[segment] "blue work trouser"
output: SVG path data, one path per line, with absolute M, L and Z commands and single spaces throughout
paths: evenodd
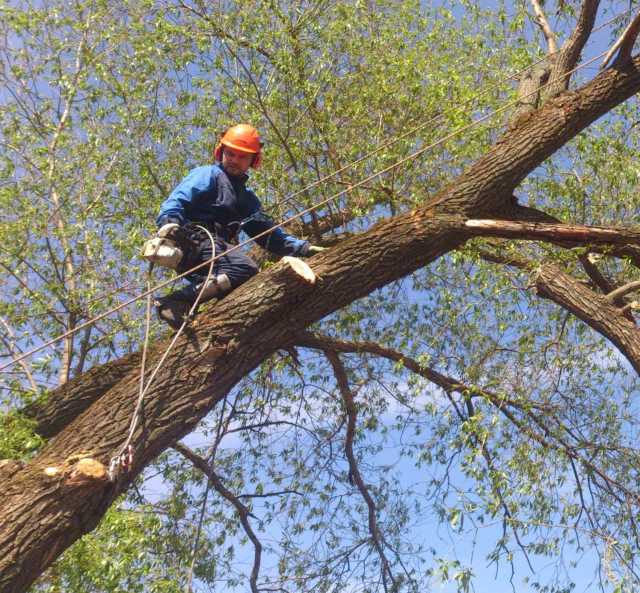
M 258 268 L 254 261 L 239 249 L 236 249 L 230 253 L 220 256 L 214 263 L 212 276 L 226 274 L 231 284 L 233 290 L 258 273 Z M 189 284 L 176 292 L 172 293 L 172 296 L 191 302 L 195 301 L 199 291 L 199 287 L 207 278 L 210 266 L 206 265 L 186 277 Z M 207 237 L 201 245 L 198 256 L 193 258 L 188 264 L 189 269 L 212 258 L 211 243 Z M 215 237 L 215 252 L 216 258 L 234 246 L 232 245 L 217 237 Z

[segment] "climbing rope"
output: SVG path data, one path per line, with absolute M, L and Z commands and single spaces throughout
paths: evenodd
M 236 245 L 214 258 L 211 262 L 246 245 L 314 211 L 344 195 L 393 170 L 451 139 L 518 104 L 523 100 L 538 93 L 542 89 L 549 85 L 551 81 L 549 81 L 533 91 L 508 103 L 468 124 L 453 131 L 438 140 L 419 149 L 400 160 L 376 172 L 300 212 L 286 219 L 267 230 Z M 167 280 L 144 292 L 135 296 L 121 304 L 94 317 L 68 331 L 17 357 L 0 367 L 0 372 L 4 370 L 63 339 L 75 334 L 85 328 L 145 297 L 155 291 L 166 286 L 174 281 L 184 277 L 207 265 L 210 261 L 206 261 L 171 279 Z M 608 51 L 607 49 L 589 60 L 577 66 L 564 74 L 563 79 L 588 66 L 605 55 Z
M 150 376 L 148 382 L 144 383 L 146 360 L 151 321 L 151 302 L 153 289 L 150 288 L 153 263 L 150 264 L 147 280 L 147 296 L 146 311 L 145 334 L 140 374 L 138 399 L 132 417 L 127 438 L 116 455 L 111 458 L 108 471 L 109 478 L 112 482 L 116 480 L 121 470 L 129 471 L 132 465 L 134 452 L 131 442 L 141 416 L 144 397 L 151 386 L 158 372 L 183 331 L 192 318 L 211 279 L 215 260 L 215 242 L 209 230 L 202 226 L 194 225 L 205 232 L 211 242 L 212 258 L 208 260 L 209 266 L 207 276 L 201 287 L 196 299 L 192 305 L 182 324 L 173 337 Z

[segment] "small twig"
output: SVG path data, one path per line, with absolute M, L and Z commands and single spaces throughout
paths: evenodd
M 579 260 L 588 276 L 601 291 L 603 294 L 607 295 L 615 290 L 615 286 L 602 274 L 593 261 L 593 254 L 583 254 L 579 256 Z M 624 309 L 625 303 L 620 296 L 611 300 L 614 304 Z M 628 320 L 635 323 L 635 320 L 630 313 L 621 309 L 621 312 L 623 312 Z
M 383 537 L 378 526 L 376 516 L 377 510 L 376 505 L 360 473 L 359 468 L 353 449 L 353 443 L 356 427 L 357 409 L 355 404 L 354 395 L 350 388 L 345 368 L 337 353 L 331 350 L 325 350 L 324 352 L 332 367 L 345 407 L 347 415 L 347 433 L 345 439 L 345 452 L 349 465 L 350 476 L 355 484 L 368 507 L 368 522 L 370 535 L 374 546 L 380 558 L 382 565 L 382 575 L 384 590 L 388 592 L 387 574 L 393 584 L 393 591 L 397 590 L 397 584 L 392 572 L 387 558 L 383 548 Z
M 511 529 L 517 542 L 532 573 L 536 574 L 529 557 L 526 547 L 520 538 L 520 534 L 513 521 L 514 518 L 507 503 L 502 489 L 498 482 L 490 479 L 491 487 L 494 491 L 503 509 L 505 521 L 505 531 L 508 524 Z M 487 445 L 486 438 L 480 438 L 476 435 L 472 435 L 472 438 L 480 449 L 485 460 L 490 473 L 496 473 L 496 468 L 492 454 Z M 465 401 L 467 409 L 467 419 L 473 418 L 476 414 L 473 404 L 470 398 L 466 397 Z M 463 416 L 462 420 L 466 419 Z
M 623 286 L 616 289 L 608 293 L 606 297 L 609 301 L 614 302 L 618 299 L 630 293 L 640 289 L 640 281 L 632 281 Z
M 199 543 L 203 525 L 205 512 L 208 500 L 209 493 L 212 486 L 211 480 L 207 479 L 206 486 L 202 501 L 198 523 L 195 536 L 191 550 L 191 559 L 185 585 L 185 593 L 191 593 L 196 559 L 199 547 Z M 215 440 L 208 453 L 207 465 L 211 465 L 214 461 L 221 438 L 221 434 L 225 431 L 232 416 L 233 412 L 225 419 L 225 412 L 228 402 L 227 397 L 225 397 L 219 413 L 220 417 L 217 426 Z
M 478 386 L 465 384 L 434 369 L 421 364 L 415 359 L 405 355 L 400 352 L 380 345 L 374 342 L 353 342 L 335 339 L 329 336 L 316 333 L 304 332 L 298 334 L 296 344 L 303 347 L 319 349 L 325 352 L 330 351 L 346 353 L 366 353 L 381 357 L 402 364 L 406 369 L 430 381 L 441 388 L 447 393 L 458 392 L 471 398 L 482 397 L 499 407 L 508 406 L 519 408 L 521 404 L 500 394 L 494 393 Z M 545 410 L 545 406 L 539 405 L 535 401 L 527 400 L 526 406 Z
M 488 262 L 516 268 L 528 272 L 532 272 L 536 267 L 537 263 L 520 256 L 511 254 L 505 255 L 484 249 L 479 249 L 478 254 L 481 259 Z
M 254 559 L 253 566 L 250 578 L 250 585 L 252 593 L 260 593 L 257 584 L 260 569 L 262 546 L 250 524 L 248 518 L 253 516 L 247 507 L 229 490 L 225 486 L 220 478 L 206 460 L 184 445 L 180 443 L 176 443 L 173 448 L 190 461 L 194 466 L 205 474 L 209 479 L 214 489 L 225 499 L 232 504 L 239 516 L 240 521 L 248 537 L 251 541 L 254 547 Z
M 15 334 L 10 326 L 4 318 L 0 316 L 0 322 L 4 327 L 10 339 L 1 338 L 8 350 L 9 355 L 13 357 L 17 354 L 21 354 L 22 353 L 16 344 Z M 29 366 L 25 360 L 21 360 L 19 363 L 25 374 L 33 392 L 38 393 L 38 386 L 34 379 Z
M 180 0 L 179 5 L 186 11 L 190 12 L 210 25 L 212 30 L 211 35 L 216 38 L 232 42 L 243 48 L 255 51 L 265 57 L 271 62 L 273 62 L 273 57 L 268 51 L 261 47 L 256 45 L 248 39 L 243 37 L 239 37 L 227 31 L 217 23 L 215 19 L 205 13 L 201 6 L 202 13 L 196 10 L 185 2 Z
M 278 496 L 293 494 L 300 496 L 304 496 L 304 493 L 294 490 L 281 490 L 283 491 L 272 492 L 261 494 L 241 494 L 237 495 L 237 498 L 262 498 Z
M 620 313 L 625 314 L 629 313 L 630 311 L 635 310 L 640 308 L 640 304 L 636 301 L 633 301 L 629 303 L 620 308 Z

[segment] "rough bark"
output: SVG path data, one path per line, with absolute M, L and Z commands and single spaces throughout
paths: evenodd
M 336 310 L 382 286 L 415 271 L 464 243 L 468 236 L 451 217 L 489 217 L 509 203 L 514 189 L 531 171 L 586 126 L 640 89 L 640 58 L 623 67 L 605 71 L 577 92 L 559 96 L 537 112 L 520 127 L 509 131 L 484 156 L 424 206 L 381 223 L 366 232 L 345 241 L 310 260 L 318 280 L 313 286 L 289 274 L 281 263 L 251 280 L 198 319 L 190 333 L 179 340 L 145 399 L 144 417 L 133 437 L 135 453 L 131 471 L 115 484 L 79 473 L 75 460 L 80 451 L 105 464 L 125 439 L 137 394 L 137 370 L 132 370 L 57 436 L 33 461 L 0 485 L 0 592 L 22 592 L 68 546 L 96 525 L 107 508 L 149 461 L 185 434 L 244 376 L 278 348 L 293 343 L 300 330 Z M 162 354 L 166 340 L 151 348 L 149 369 Z M 45 472 L 53 466 L 57 472 Z
M 54 436 L 89 407 L 96 400 L 115 385 L 128 373 L 134 369 L 139 368 L 141 357 L 140 353 L 136 352 L 121 358 L 93 368 L 59 387 L 49 392 L 44 400 L 38 400 L 25 407 L 22 411 L 24 415 L 36 421 L 35 432 L 44 437 L 49 438 Z
M 636 372 L 640 374 L 640 330 L 633 322 L 626 318 L 620 309 L 613 304 L 612 299 L 594 292 L 555 266 L 545 265 L 538 269 L 536 276 L 536 288 L 541 296 L 552 300 L 573 314 L 609 340 L 622 352 L 632 365 Z
M 537 109 L 539 101 L 540 95 L 539 89 L 546 83 L 549 73 L 549 69 L 546 63 L 543 63 L 527 70 L 521 77 L 518 86 L 518 92 L 519 102 L 513 112 L 508 119 L 508 124 L 516 128 L 519 122 L 524 118 Z
M 580 14 L 575 29 L 560 51 L 550 57 L 551 68 L 548 84 L 542 93 L 543 102 L 558 95 L 567 89 L 570 81 L 569 72 L 574 69 L 580 57 L 582 50 L 592 31 L 600 2 L 600 0 L 583 0 Z

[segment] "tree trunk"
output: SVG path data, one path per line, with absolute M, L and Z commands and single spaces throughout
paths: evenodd
M 315 321 L 382 286 L 411 273 L 463 244 L 471 235 L 462 222 L 464 218 L 496 217 L 509 207 L 513 191 L 526 175 L 586 126 L 640 89 L 639 58 L 623 69 L 606 70 L 579 91 L 560 96 L 532 115 L 521 127 L 508 131 L 488 153 L 424 206 L 381 223 L 309 260 L 318 280 L 313 284 L 303 280 L 282 262 L 243 285 L 230 296 L 202 314 L 170 354 L 145 399 L 144 416 L 132 438 L 135 453 L 130 473 L 111 484 L 101 469 L 125 440 L 138 392 L 138 369 L 129 371 L 66 428 L 28 465 L 14 472 L 10 480 L 0 481 L 0 592 L 23 592 L 72 542 L 95 527 L 107 508 L 147 463 L 194 427 L 236 383 L 277 349 L 295 341 L 297 333 Z M 168 344 L 165 340 L 151 349 L 148 368 L 152 369 Z M 78 379 L 77 388 L 92 387 L 87 373 Z

